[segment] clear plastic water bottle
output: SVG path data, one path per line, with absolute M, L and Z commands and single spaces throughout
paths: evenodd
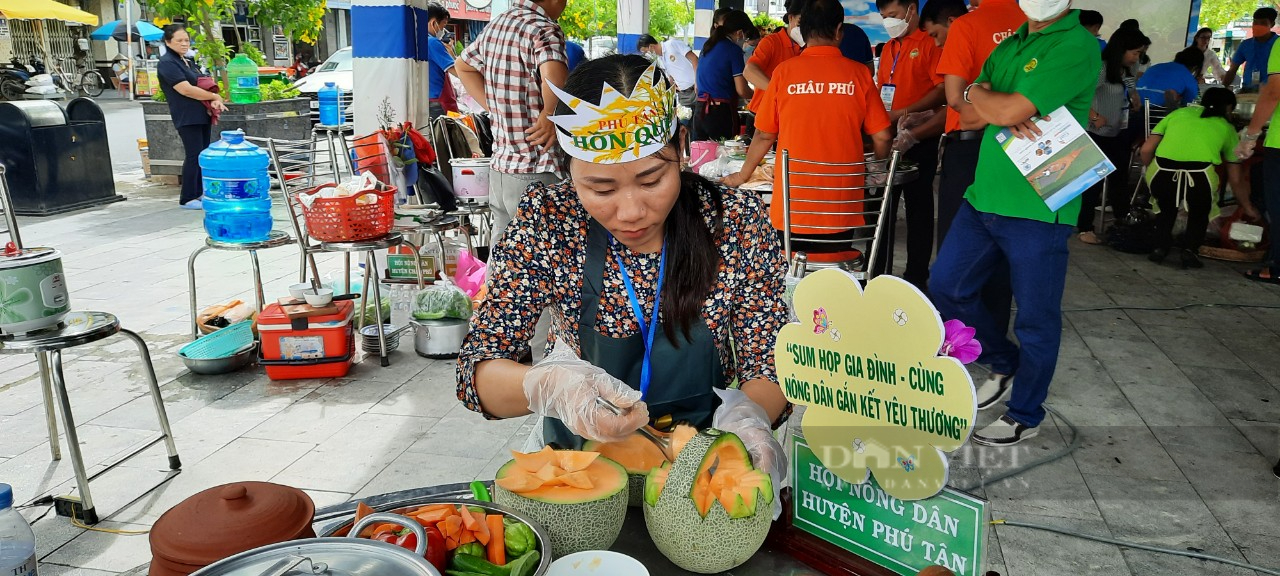
M 230 85 L 230 99 L 232 103 L 237 104 L 258 103 L 261 98 L 259 83 L 259 73 L 257 64 L 245 54 L 239 53 L 227 64 L 228 81 Z
M 204 197 L 208 199 L 223 200 L 258 199 L 268 197 L 270 182 L 268 170 L 270 163 L 269 154 L 258 146 L 246 140 L 243 130 L 221 131 L 220 139 L 199 154 L 199 163 L 202 173 L 202 185 Z
M 261 148 L 245 140 L 243 131 L 222 131 L 221 139 L 200 154 L 204 194 L 204 224 L 209 237 L 217 241 L 235 243 L 261 242 L 267 239 L 273 225 L 269 192 L 270 182 L 268 173 L 269 157 Z
M 342 124 L 343 114 L 341 106 L 341 98 L 342 90 L 336 86 L 335 82 L 325 82 L 324 87 L 318 91 L 319 119 L 320 124 L 328 126 L 338 126 Z
M 34 533 L 23 517 L 12 508 L 13 500 L 12 486 L 0 482 L 0 576 L 37 576 L 36 542 Z

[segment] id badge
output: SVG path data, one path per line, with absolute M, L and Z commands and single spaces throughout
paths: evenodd
M 886 110 L 887 111 L 891 110 L 894 99 L 894 96 L 896 92 L 896 85 L 892 84 L 884 84 L 881 89 L 881 98 Z
M 1260 71 L 1254 70 L 1250 76 L 1250 85 L 1256 85 L 1260 83 L 1261 77 Z

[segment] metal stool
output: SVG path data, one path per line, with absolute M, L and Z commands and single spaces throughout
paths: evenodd
M 413 249 L 413 254 L 420 254 L 419 246 L 407 241 L 402 233 L 394 231 L 382 237 L 366 241 L 350 242 L 321 242 L 318 246 L 321 252 L 346 252 L 347 275 L 345 281 L 346 292 L 350 293 L 350 253 L 363 252 L 365 256 L 365 271 L 360 302 L 364 305 L 371 302 L 368 297 L 371 284 L 373 295 L 373 307 L 377 324 L 380 363 L 383 367 L 390 366 L 384 320 L 381 311 L 380 281 L 376 257 L 376 250 L 381 250 L 404 244 Z M 414 258 L 420 287 L 424 284 L 424 277 L 420 258 Z M 358 326 L 363 329 L 363 311 L 360 310 Z
M 39 366 L 53 460 L 61 460 L 53 395 L 56 392 L 66 431 L 66 439 L 74 470 L 83 509 L 80 521 L 92 525 L 99 521 L 89 487 L 90 481 L 162 440 L 166 443 L 170 470 L 179 470 L 181 466 L 152 362 L 145 341 L 135 333 L 122 328 L 114 315 L 102 312 L 70 312 L 58 328 L 18 335 L 0 335 L 0 354 L 36 354 Z M 102 340 L 118 333 L 123 334 L 135 343 L 145 367 L 151 394 L 161 430 L 160 435 L 112 463 L 92 476 L 86 474 L 62 368 L 62 350 Z
M 492 220 L 491 209 L 488 203 L 465 202 L 459 201 L 457 209 L 447 215 L 459 218 L 467 229 L 466 233 L 469 250 L 472 243 L 470 236 L 474 233 L 479 240 L 479 245 L 483 247 L 489 247 L 489 238 L 492 227 Z M 472 218 L 476 219 L 478 225 L 472 226 Z
M 195 269 L 195 263 L 198 256 L 209 249 L 229 251 L 245 251 L 249 252 L 252 264 L 257 311 L 261 313 L 265 305 L 264 291 L 257 251 L 272 248 L 294 244 L 295 240 L 287 233 L 273 230 L 269 233 L 267 241 L 244 243 L 232 243 L 217 241 L 211 238 L 206 238 L 205 245 L 197 248 L 189 257 L 188 268 L 191 322 L 193 338 L 198 339 L 200 335 L 197 319 L 197 295 Z
M 445 243 L 445 232 L 462 229 L 463 224 L 458 217 L 450 215 L 439 217 L 429 222 L 395 227 L 396 232 L 412 237 L 431 235 L 435 238 L 437 245 L 441 247 L 441 257 L 437 263 L 438 271 L 441 275 L 445 274 L 445 265 L 443 257 L 443 251 Z M 463 229 L 463 237 L 468 250 L 474 255 L 474 250 L 470 236 L 467 231 Z

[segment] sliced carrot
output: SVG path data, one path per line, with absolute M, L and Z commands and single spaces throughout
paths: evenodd
M 463 530 L 461 533 L 461 537 L 459 541 L 460 545 L 465 544 L 478 541 L 477 540 L 475 533 L 469 530 Z
M 501 566 L 506 564 L 505 547 L 505 538 L 503 520 L 502 514 L 497 514 L 486 515 L 485 520 L 490 532 L 490 539 L 486 548 L 487 555 L 487 559 L 490 563 Z
M 463 522 L 460 516 L 450 516 L 436 526 L 445 538 L 447 543 L 446 548 L 450 550 L 456 549 L 461 543 L 463 531 Z
M 432 512 L 440 510 L 451 512 L 457 511 L 456 510 L 453 505 L 447 504 L 433 504 L 429 505 L 425 505 L 410 513 L 410 515 L 415 515 Z
M 366 504 L 362 501 L 358 501 L 355 513 L 352 521 L 353 523 L 357 522 L 363 518 L 374 513 L 374 509 Z M 364 538 L 369 538 L 373 534 L 371 527 L 366 529 L 358 536 Z
M 451 508 L 439 508 L 423 512 L 419 512 L 414 516 L 423 526 L 433 526 L 451 516 L 455 516 L 457 512 Z
M 474 527 L 469 527 L 473 532 L 477 541 L 486 546 L 489 544 L 491 536 L 489 527 L 486 521 L 484 513 L 479 511 L 472 511 L 468 510 L 469 515 L 474 519 Z

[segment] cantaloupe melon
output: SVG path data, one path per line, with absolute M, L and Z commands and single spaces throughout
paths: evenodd
M 494 501 L 526 514 L 546 531 L 551 539 L 554 558 L 581 551 L 609 549 L 618 537 L 625 519 L 628 494 L 628 475 L 623 467 L 597 453 L 545 450 L 531 454 L 513 453 L 514 459 L 501 467 L 496 475 L 493 497 Z M 541 477 L 552 473 L 557 468 L 561 473 L 546 480 Z
M 754 469 L 748 452 L 736 435 L 708 429 L 689 440 L 672 465 L 652 469 L 646 480 L 643 508 L 650 537 L 661 552 L 680 568 L 696 573 L 717 573 L 730 570 L 744 563 L 756 553 L 765 540 L 771 523 L 773 494 L 771 480 L 766 472 Z
M 628 506 L 640 506 L 643 499 L 646 477 L 650 470 L 667 462 L 667 457 L 653 441 L 637 433 L 620 442 L 602 443 L 588 440 L 583 447 L 584 451 L 597 452 L 623 466 L 630 476 L 629 497 Z M 680 424 L 670 433 L 660 433 L 670 444 L 670 452 L 674 457 L 698 431 L 690 425 Z

